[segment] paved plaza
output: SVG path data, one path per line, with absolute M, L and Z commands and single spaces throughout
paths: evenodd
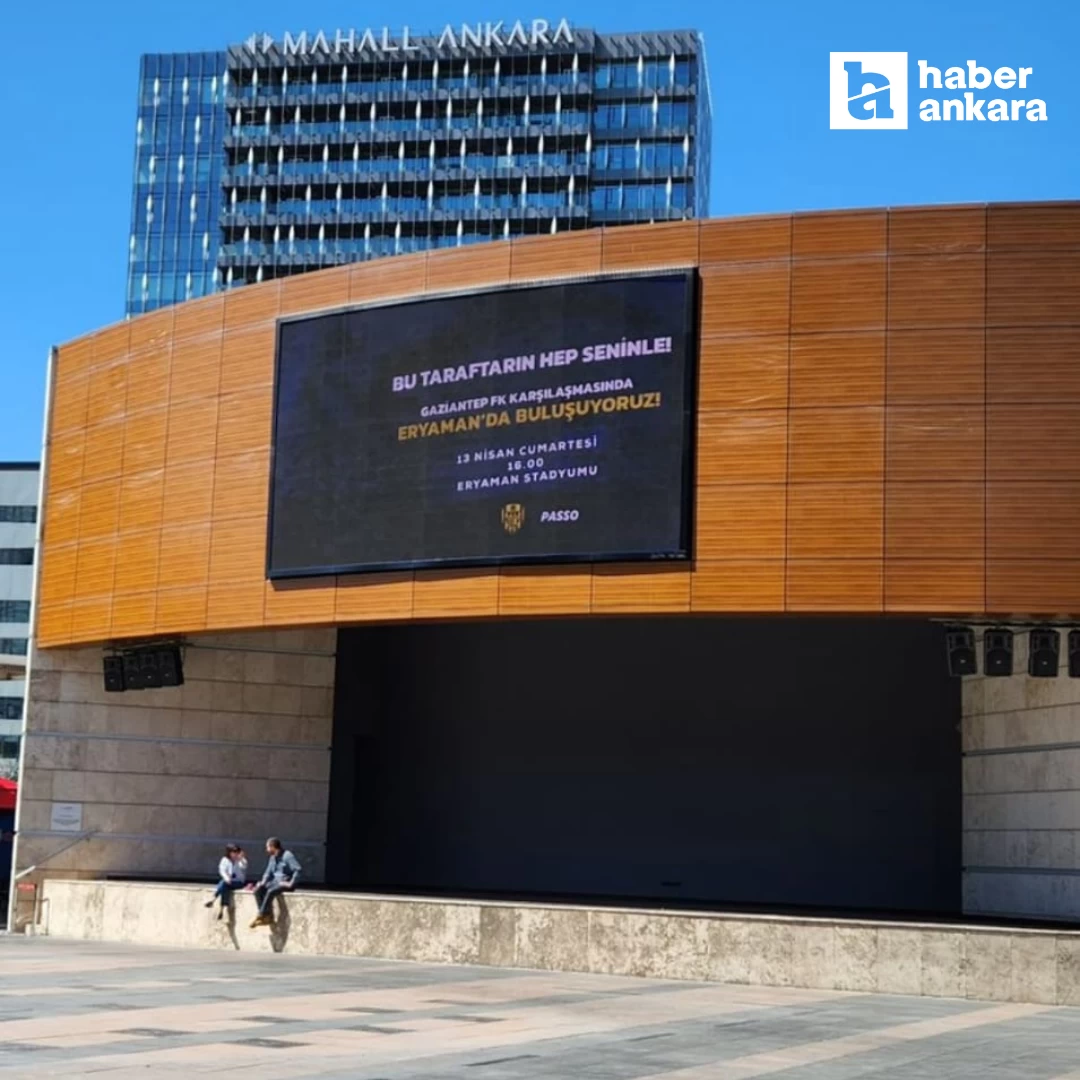
M 792 989 L 718 985 L 333 958 L 195 952 L 0 936 L 0 1078 L 57 1076 L 117 1078 L 164 1074 L 222 1076 L 250 1069 L 262 1080 L 298 1077 L 380 1080 L 740 1080 L 776 1076 L 786 1080 L 1080 1080 L 1080 1009 Z

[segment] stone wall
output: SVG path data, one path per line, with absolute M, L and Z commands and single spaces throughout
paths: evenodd
M 365 896 L 300 890 L 284 899 L 274 929 L 248 929 L 255 910 L 251 894 L 237 893 L 234 914 L 220 922 L 202 906 L 209 890 L 190 886 L 51 880 L 46 882 L 40 932 L 65 938 L 194 948 L 389 958 L 424 962 L 473 963 L 512 968 L 585 972 L 721 982 L 1080 1006 L 1080 933 L 732 915 Z
M 184 686 L 109 694 L 103 689 L 102 648 L 38 650 L 32 655 L 21 809 L 16 856 L 18 869 L 41 863 L 50 876 L 146 875 L 214 878 L 223 843 L 234 840 L 246 847 L 255 869 L 262 869 L 266 835 L 277 834 L 296 852 L 308 880 L 323 879 L 336 638 L 334 629 L 193 636 L 184 643 Z M 81 806 L 81 830 L 63 831 L 54 827 L 54 803 Z M 60 852 L 82 831 L 95 834 Z
M 1028 633 L 1014 634 L 1014 675 L 1007 678 L 968 677 L 963 685 L 964 909 L 966 913 L 1080 921 L 1080 680 L 1067 676 L 1066 635 L 1061 633 L 1061 663 L 1057 679 L 1028 677 Z M 979 657 L 982 670 L 982 640 L 979 636 Z

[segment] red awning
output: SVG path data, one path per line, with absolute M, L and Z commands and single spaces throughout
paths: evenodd
M 15 809 L 17 789 L 17 784 L 13 781 L 0 778 L 0 811 L 11 810 Z

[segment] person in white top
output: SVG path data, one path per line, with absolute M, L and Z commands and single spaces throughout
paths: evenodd
M 204 906 L 210 908 L 220 900 L 218 919 L 222 919 L 226 909 L 231 902 L 231 893 L 245 886 L 248 861 L 243 850 L 238 844 L 227 844 L 225 850 L 225 855 L 220 861 L 218 869 L 218 880 L 213 897 Z

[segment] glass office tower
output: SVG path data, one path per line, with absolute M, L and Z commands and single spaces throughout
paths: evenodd
M 444 29 L 443 34 L 417 38 L 381 31 L 254 38 L 221 54 L 144 57 L 141 81 L 136 183 L 127 310 L 130 315 L 210 291 L 385 255 L 601 225 L 683 219 L 708 214 L 710 102 L 702 42 L 698 33 L 673 31 L 606 35 L 566 27 L 537 34 L 535 21 L 530 30 L 491 32 L 491 24 Z

